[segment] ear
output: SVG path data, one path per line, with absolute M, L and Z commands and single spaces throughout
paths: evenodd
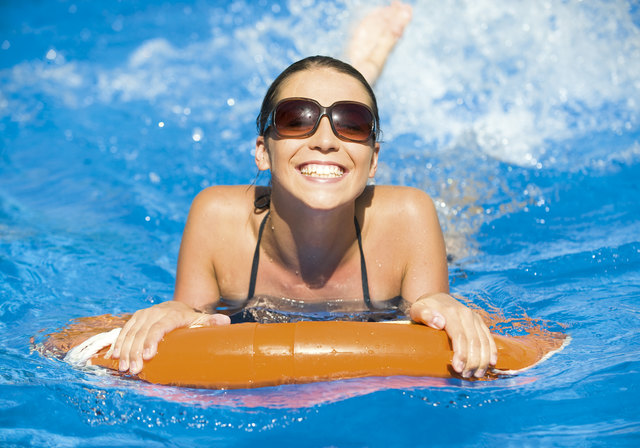
M 373 148 L 373 152 L 372 152 L 370 168 L 369 174 L 369 178 L 374 178 L 375 174 L 377 170 L 378 163 L 378 159 L 380 147 L 380 143 L 376 142 Z
M 256 141 L 255 156 L 255 162 L 259 170 L 262 171 L 268 170 L 271 168 L 269 152 L 267 147 L 266 140 L 264 136 L 258 136 Z

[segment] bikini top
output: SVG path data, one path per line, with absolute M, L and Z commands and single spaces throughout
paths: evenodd
M 376 309 L 372 305 L 370 299 L 366 266 L 362 245 L 361 230 L 356 217 L 354 215 L 354 221 L 360 256 L 361 272 L 361 276 L 363 296 L 364 301 L 368 309 L 372 310 Z M 263 232 L 269 213 L 267 212 L 260 225 L 256 247 L 254 253 L 251 272 L 248 297 L 249 300 L 254 297 L 256 284 L 259 261 L 260 244 Z

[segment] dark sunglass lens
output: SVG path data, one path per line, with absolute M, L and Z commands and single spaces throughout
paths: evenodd
M 374 126 L 374 118 L 370 110 L 363 105 L 347 103 L 335 105 L 332 114 L 332 118 L 335 129 L 339 135 L 348 139 L 356 141 L 366 141 L 371 137 Z
M 314 128 L 319 112 L 318 107 L 314 103 L 302 100 L 283 101 L 277 106 L 274 119 L 274 124 L 278 134 L 284 137 L 293 137 L 302 136 L 310 132 Z

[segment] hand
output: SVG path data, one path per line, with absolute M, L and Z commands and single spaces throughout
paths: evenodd
M 148 308 L 137 311 L 123 327 L 114 345 L 112 358 L 120 359 L 119 366 L 120 371 L 128 371 L 132 374 L 137 374 L 142 370 L 143 360 L 148 361 L 157 353 L 157 345 L 165 334 L 177 328 L 188 327 L 195 323 L 203 326 L 224 325 L 231 323 L 229 317 L 221 314 L 206 314 L 197 312 L 192 308 L 182 302 L 174 301 L 168 301 Z
M 410 311 L 411 320 L 422 323 L 438 330 L 445 329 L 452 343 L 454 353 L 452 364 L 455 371 L 466 378 L 473 376 L 480 378 L 484 376 L 489 365 L 495 366 L 497 359 L 497 348 L 488 328 L 478 315 L 448 294 L 440 293 L 429 296 L 423 297 L 412 304 Z

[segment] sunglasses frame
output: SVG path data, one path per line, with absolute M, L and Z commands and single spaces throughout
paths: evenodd
M 338 101 L 327 107 L 323 106 L 314 99 L 302 97 L 290 97 L 281 100 L 274 106 L 268 117 L 265 127 L 265 134 L 271 126 L 277 136 L 281 138 L 304 138 L 313 135 L 317 130 L 321 121 L 324 116 L 328 118 L 332 131 L 339 139 L 351 142 L 362 143 L 369 141 L 372 138 L 376 140 L 378 130 L 377 127 L 375 115 L 370 107 L 363 103 L 352 101 Z M 320 112 L 312 129 L 300 135 L 290 136 L 283 135 L 279 133 L 275 121 L 275 117 L 278 107 L 282 104 L 291 101 L 301 101 L 311 103 L 317 106 Z M 336 129 L 331 115 L 335 107 L 344 104 L 352 104 L 360 106 L 368 110 L 371 116 L 371 129 L 368 135 L 365 139 L 353 139 L 340 134 Z

